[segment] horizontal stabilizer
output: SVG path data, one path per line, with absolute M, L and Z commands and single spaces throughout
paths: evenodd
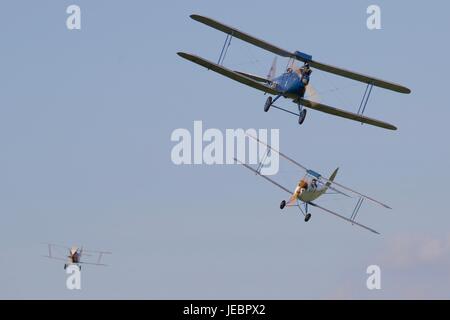
M 256 81 L 261 82 L 267 83 L 269 84 L 273 82 L 269 80 L 256 75 L 250 74 L 244 72 L 238 71 L 233 71 L 235 72 L 242 75 L 252 79 Z
M 202 66 L 208 69 L 223 75 L 231 79 L 254 88 L 261 91 L 278 96 L 279 92 L 278 91 L 266 85 L 256 81 L 255 80 L 217 64 L 195 55 L 189 54 L 182 52 L 178 52 L 178 55 L 183 58 Z

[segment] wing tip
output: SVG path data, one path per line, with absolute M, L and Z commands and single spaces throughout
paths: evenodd
M 378 122 L 378 123 L 373 124 L 371 123 L 367 123 L 366 121 L 366 124 L 375 126 L 381 128 L 394 131 L 397 131 L 398 129 L 397 127 L 389 123 L 385 122 L 384 122 L 380 120 L 372 119 L 374 120 Z
M 389 127 L 385 128 L 393 131 L 397 131 L 399 129 L 395 126 L 393 125 L 389 125 L 387 126 Z
M 189 17 L 194 20 L 197 21 L 201 22 L 202 19 L 207 18 L 198 14 L 191 14 Z
M 379 122 L 379 124 L 374 124 L 368 123 L 366 124 L 377 126 L 381 128 L 383 128 L 388 130 L 397 131 L 398 129 L 397 127 L 389 123 L 380 121 L 381 120 L 375 120 Z
M 177 55 L 183 58 L 184 59 L 192 61 L 197 58 L 193 55 L 185 52 L 177 52 Z
M 411 89 L 410 89 L 406 87 L 402 87 L 400 92 L 404 94 L 408 94 L 412 93 Z

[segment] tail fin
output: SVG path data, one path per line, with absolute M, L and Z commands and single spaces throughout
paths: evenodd
M 331 181 L 331 182 L 328 182 L 326 183 L 326 187 L 330 187 L 332 181 L 334 181 L 335 178 L 338 172 L 339 168 L 336 168 L 334 172 L 332 174 L 328 180 Z
M 276 75 L 276 70 L 277 58 L 275 55 L 275 57 L 272 64 L 268 74 L 267 77 L 268 80 L 272 80 L 274 79 Z

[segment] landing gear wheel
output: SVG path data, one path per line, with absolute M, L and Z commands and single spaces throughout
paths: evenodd
M 267 112 L 268 112 L 272 104 L 272 100 L 273 101 L 271 96 L 269 96 L 266 101 L 264 107 L 264 111 Z
M 64 270 L 66 270 L 67 266 L 67 264 L 64 264 Z
M 306 117 L 307 111 L 306 109 L 303 109 L 300 113 L 298 122 L 300 126 L 301 125 L 302 125 Z
M 306 223 L 307 222 L 310 220 L 311 216 L 311 214 L 307 213 L 309 214 L 306 214 L 304 219 Z
M 280 204 L 280 208 L 281 210 L 285 208 L 286 204 L 286 202 L 284 199 Z

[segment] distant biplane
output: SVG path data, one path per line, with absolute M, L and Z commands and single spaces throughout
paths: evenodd
M 84 250 L 83 247 L 79 248 L 76 246 L 68 247 L 54 244 L 46 243 L 48 247 L 48 255 L 43 257 L 58 260 L 65 261 L 64 268 L 65 269 L 70 265 L 77 265 L 81 270 L 81 264 L 95 265 L 100 266 L 107 266 L 106 264 L 100 263 L 103 255 L 107 254 L 111 254 L 111 252 L 104 251 L 100 251 Z M 93 254 L 98 255 L 96 262 L 81 261 L 82 256 L 92 256 Z M 58 249 L 60 249 L 67 252 L 67 256 L 62 255 Z M 56 252 L 54 252 L 56 248 Z M 57 253 L 56 255 L 53 253 Z

